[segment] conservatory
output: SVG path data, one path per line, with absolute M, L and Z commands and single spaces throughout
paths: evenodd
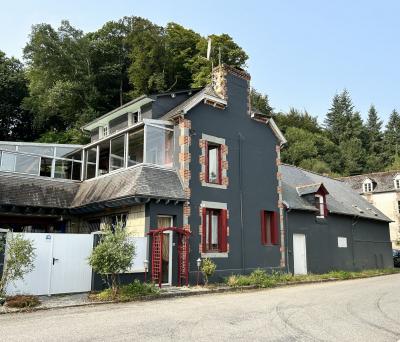
M 143 121 L 118 132 L 114 133 L 84 147 L 84 163 L 85 167 L 84 172 L 83 179 L 89 179 L 108 174 L 120 169 L 126 168 L 143 163 L 153 164 L 165 167 L 173 167 L 174 134 L 173 125 L 167 121 L 144 119 Z

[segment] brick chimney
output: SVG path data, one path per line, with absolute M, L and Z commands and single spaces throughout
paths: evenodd
M 222 98 L 228 102 L 228 88 L 231 86 L 237 86 L 236 83 L 238 82 L 228 82 L 228 76 L 232 76 L 234 78 L 239 78 L 238 83 L 245 82 L 245 83 L 242 87 L 247 90 L 248 112 L 250 114 L 251 107 L 250 100 L 250 83 L 251 77 L 248 73 L 243 70 L 224 64 L 215 67 L 212 72 L 212 86 L 214 91 Z

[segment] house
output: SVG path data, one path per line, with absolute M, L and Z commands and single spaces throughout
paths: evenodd
M 294 166 L 282 164 L 281 168 L 283 188 L 283 201 L 285 209 L 285 226 L 288 239 L 288 267 L 290 272 L 301 274 L 309 272 L 314 273 L 323 273 L 333 270 L 354 270 L 393 267 L 390 236 L 388 227 L 390 219 L 361 196 L 343 181 L 324 176 Z
M 373 205 L 391 219 L 390 228 L 390 235 L 393 249 L 400 249 L 400 171 L 388 171 L 386 172 L 381 172 L 345 177 L 341 179 L 351 186 L 353 190 L 360 194 L 365 198 Z
M 248 273 L 259 268 L 267 270 L 293 270 L 290 251 L 286 246 L 292 244 L 285 227 L 285 223 L 293 232 L 297 229 L 315 229 L 316 222 L 325 227 L 318 215 L 315 202 L 307 204 L 307 196 L 316 196 L 327 201 L 327 222 L 333 222 L 328 226 L 335 234 L 341 230 L 335 225 L 342 223 L 332 211 L 331 184 L 324 179 L 318 188 L 308 178 L 305 183 L 292 186 L 303 186 L 296 195 L 300 207 L 296 209 L 291 198 L 282 200 L 282 175 L 289 179 L 286 166 L 280 171 L 280 149 L 287 142 L 273 120 L 250 108 L 250 74 L 222 64 L 212 70 L 212 84 L 202 88 L 139 97 L 83 126 L 92 141 L 84 146 L 1 142 L 0 185 L 0 227 L 27 232 L 91 233 L 120 222 L 136 238 L 148 237 L 149 270 L 152 280 L 160 284 L 184 284 L 196 282 L 199 258 L 212 258 L 217 265 L 214 281 L 234 273 Z M 365 217 L 365 223 L 372 228 L 365 230 L 375 249 L 375 239 L 383 240 L 387 218 L 379 213 Z M 342 262 L 318 268 L 322 271 L 343 265 L 351 266 L 354 258 L 347 253 Z M 124 275 L 126 280 L 144 276 L 143 271 Z M 387 266 L 386 253 L 377 251 L 366 256 L 371 259 L 376 253 L 383 256 L 383 264 Z M 304 217 L 306 227 L 297 225 L 295 216 Z M 307 253 L 315 249 L 322 254 L 319 247 L 309 242 Z M 343 196 L 359 197 L 349 190 Z M 354 214 L 349 221 L 357 220 Z M 340 237 L 349 237 L 343 232 Z M 314 271 L 314 265 L 307 270 Z

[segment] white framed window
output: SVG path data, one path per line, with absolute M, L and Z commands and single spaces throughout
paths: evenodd
M 363 187 L 363 192 L 365 193 L 374 191 L 373 190 L 373 185 L 371 181 L 370 180 L 366 180 L 365 182 L 364 180 Z
M 338 237 L 338 248 L 347 248 L 347 238 L 345 237 Z
M 318 217 L 320 217 L 324 218 L 326 215 L 326 209 L 325 196 L 318 194 L 315 195 L 316 201 L 316 206 L 318 210 Z
M 396 190 L 400 190 L 400 175 L 396 175 L 394 179 L 394 186 Z
M 106 126 L 103 126 L 103 137 L 108 136 L 109 132 L 109 128 L 107 124 Z

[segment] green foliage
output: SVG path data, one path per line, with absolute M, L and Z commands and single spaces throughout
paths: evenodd
M 273 115 L 273 108 L 270 106 L 269 101 L 268 95 L 266 94 L 263 95 L 253 88 L 251 88 L 250 97 L 252 109 L 260 112 L 269 117 Z
M 322 133 L 322 130 L 318 123 L 317 118 L 312 116 L 306 111 L 300 111 L 294 108 L 290 108 L 290 110 L 286 113 L 282 112 L 275 114 L 274 119 L 278 125 L 281 131 L 285 134 L 288 128 L 291 127 L 299 128 L 314 133 Z
M 205 284 L 206 286 L 208 285 L 209 277 L 210 277 L 215 273 L 216 269 L 216 265 L 211 259 L 207 258 L 206 258 L 202 260 L 201 267 L 201 271 L 203 275 Z
M 261 288 L 267 288 L 285 284 L 307 282 L 312 282 L 330 279 L 341 280 L 360 278 L 388 274 L 399 273 L 400 269 L 390 268 L 385 269 L 380 269 L 364 270 L 357 272 L 341 271 L 343 270 L 333 271 L 323 274 L 291 275 L 293 274 L 274 271 L 270 274 L 266 273 L 264 270 L 258 269 L 254 271 L 249 275 L 232 275 L 225 279 L 226 284 L 231 287 L 254 286 Z
M 115 296 L 118 290 L 119 285 L 118 282 L 118 275 L 125 272 L 131 268 L 133 260 L 135 256 L 135 247 L 134 242 L 130 239 L 128 234 L 119 222 L 114 228 L 114 232 L 110 227 L 106 228 L 100 242 L 93 250 L 89 259 L 89 263 L 95 272 L 110 280 L 109 285 L 111 288 L 113 296 Z
M 98 293 L 90 295 L 91 300 L 104 301 L 116 300 L 121 301 L 129 301 L 134 300 L 141 297 L 148 296 L 156 296 L 160 294 L 159 290 L 154 284 L 142 283 L 138 280 L 136 280 L 130 284 L 121 286 L 118 290 L 116 295 L 114 297 L 112 289 L 106 289 Z
M 34 269 L 34 260 L 36 256 L 34 250 L 33 243 L 31 240 L 27 239 L 21 234 L 10 234 L 7 240 L 7 247 L 5 255 L 5 262 L 2 277 L 0 281 L 0 295 L 4 294 L 6 289 L 7 285 L 23 278 L 24 275 L 30 272 Z
M 15 295 L 17 296 L 7 297 L 6 304 L 8 307 L 15 308 L 32 308 L 37 306 L 41 304 L 37 296 L 25 295 Z
M 28 94 L 28 83 L 22 63 L 18 60 L 14 58 L 7 58 L 5 54 L 0 50 L 0 140 L 11 140 L 34 139 L 35 135 L 32 128 L 32 114 L 28 111 L 23 109 L 21 105 L 22 101 Z

